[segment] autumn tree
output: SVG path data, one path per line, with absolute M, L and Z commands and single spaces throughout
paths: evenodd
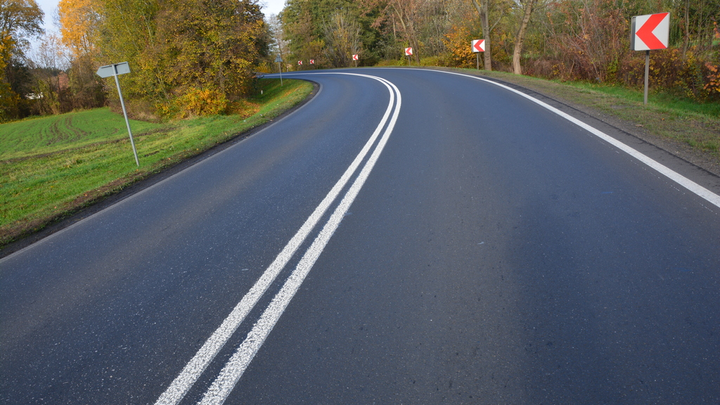
M 419 64 L 421 49 L 418 34 L 419 6 L 419 0 L 388 0 L 388 6 L 386 10 L 389 12 L 389 17 L 395 29 L 401 33 L 401 37 L 408 46 L 414 48 L 413 57 Z
M 381 34 L 377 26 L 372 26 L 377 17 L 377 10 L 370 7 L 365 7 L 361 2 L 346 0 L 289 0 L 281 15 L 286 38 L 289 42 L 289 48 L 293 55 L 299 59 L 306 60 L 311 58 L 318 59 L 332 67 L 342 67 L 347 66 L 347 61 L 337 57 L 340 44 L 338 42 L 340 34 L 333 33 L 331 27 L 336 26 L 342 26 L 342 30 L 351 29 L 341 35 L 346 35 L 352 32 L 352 41 L 357 43 L 356 49 L 350 50 L 349 59 L 353 52 L 358 52 L 362 49 L 363 59 L 369 63 L 378 60 L 382 57 L 380 49 Z M 349 49 L 353 47 L 341 46 Z
M 268 27 L 270 35 L 270 52 L 275 56 L 279 56 L 282 58 L 289 53 L 289 49 L 288 48 L 289 42 L 286 38 L 283 27 L 282 21 L 278 15 L 272 15 L 268 20 Z M 274 64 L 274 57 L 273 62 Z
M 58 4 L 58 13 L 60 25 L 60 30 L 63 44 L 70 49 L 75 57 L 92 53 L 95 49 L 95 45 L 100 16 L 98 13 L 98 4 L 97 0 L 60 0 Z
M 520 26 L 515 37 L 515 41 L 513 53 L 513 72 L 516 74 L 522 74 L 522 69 L 520 61 L 526 32 L 534 6 L 537 0 L 520 0 L 522 19 L 520 23 Z
M 490 34 L 491 30 L 489 22 L 489 4 L 491 0 L 478 0 L 471 0 L 479 15 L 482 27 L 482 33 L 485 40 L 485 51 L 483 52 L 484 64 L 484 68 L 487 70 L 492 70 L 492 58 L 491 49 L 492 43 Z
M 324 54 L 329 62 L 334 66 L 349 66 L 352 62 L 352 55 L 361 53 L 362 44 L 361 39 L 361 28 L 359 24 L 346 9 L 341 9 L 334 13 L 324 27 L 325 46 L 324 50 Z
M 230 98 L 235 98 L 249 92 L 253 69 L 260 57 L 267 53 L 268 34 L 259 5 L 248 0 L 168 0 L 158 15 L 156 50 L 162 67 L 164 83 L 177 91 L 193 88 L 215 90 Z
M 251 90 L 252 77 L 262 57 L 266 57 L 270 36 L 256 0 L 62 0 L 59 13 L 64 42 L 72 49 L 76 61 L 71 68 L 71 83 L 88 84 L 90 65 L 96 70 L 99 65 L 128 61 L 133 74 L 120 76 L 126 98 L 142 103 L 135 109 L 146 111 L 154 106 L 162 113 L 172 115 L 201 114 L 221 111 L 223 103 L 246 94 Z M 78 86 L 86 101 L 97 100 L 98 93 L 93 86 Z M 203 99 L 219 108 L 202 111 Z M 115 86 L 108 86 L 108 90 L 113 94 Z
M 28 43 L 28 38 L 41 35 L 43 31 L 40 25 L 43 18 L 43 13 L 34 0 L 0 0 L 0 121 L 21 117 L 21 112 L 27 99 L 23 88 L 26 84 L 26 68 L 24 51 Z
M 102 65 L 127 61 L 131 68 L 132 74 L 122 76 L 120 80 L 128 99 L 156 100 L 169 98 L 169 89 L 163 77 L 162 70 L 158 58 L 157 24 L 156 20 L 160 9 L 159 0 L 104 0 L 94 3 L 97 8 L 98 15 L 97 38 L 95 46 L 99 48 L 98 64 Z
M 99 0 L 61 0 L 58 4 L 58 15 L 62 44 L 69 50 L 70 58 L 70 67 L 67 71 L 72 108 L 77 109 L 95 108 L 104 105 L 106 98 L 106 94 L 102 80 L 95 73 L 99 64 L 100 54 L 97 46 L 100 17 L 99 10 Z
M 672 16 L 671 23 L 675 26 L 676 30 L 682 32 L 682 51 L 683 59 L 685 59 L 689 48 L 694 45 L 701 53 L 711 52 L 717 27 L 720 22 L 720 0 L 676 0 L 665 6 L 671 11 Z
M 57 35 L 51 33 L 45 35 L 39 42 L 33 55 L 34 75 L 34 92 L 37 96 L 35 111 L 41 115 L 52 114 L 58 114 L 72 110 L 72 106 L 69 98 L 67 74 L 64 72 L 69 62 L 66 51 Z

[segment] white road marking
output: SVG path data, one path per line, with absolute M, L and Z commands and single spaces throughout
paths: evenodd
M 384 80 L 374 76 L 346 73 L 332 73 L 365 77 L 380 81 L 388 88 L 390 95 L 390 101 L 382 119 L 374 132 L 349 167 L 314 211 L 267 269 L 214 333 L 210 337 L 156 402 L 156 405 L 178 404 L 212 361 L 225 344 L 295 253 L 348 182 L 366 156 L 385 126 L 395 105 L 395 111 L 391 123 L 369 161 L 365 165 L 360 175 L 365 172 L 374 156 L 379 155 L 378 148 L 385 143 L 397 118 L 400 106 L 399 97 L 399 91 L 390 87 Z M 399 99 L 396 103 L 395 91 Z M 358 179 L 352 185 L 358 184 Z M 347 198 L 348 192 L 343 201 Z
M 638 160 L 693 193 L 720 208 L 720 196 L 680 174 L 645 155 L 633 148 L 625 144 L 597 129 L 544 102 L 517 90 L 499 83 L 479 77 L 458 73 L 434 70 L 432 71 L 461 76 L 478 80 L 495 85 L 517 94 L 541 106 L 575 124 L 607 142 Z
M 398 117 L 401 105 L 401 96 L 399 90 L 391 83 L 378 77 L 389 89 L 391 85 L 397 95 L 397 106 L 394 112 L 393 117 L 377 147 L 344 197 L 310 247 L 306 252 L 288 279 L 257 322 L 208 390 L 200 403 L 204 405 L 218 405 L 224 402 L 264 342 L 298 290 L 309 272 L 336 230 L 368 177 L 381 153 L 394 127 Z

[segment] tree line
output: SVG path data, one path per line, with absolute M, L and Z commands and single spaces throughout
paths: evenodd
M 630 20 L 633 16 L 667 11 L 671 13 L 670 49 L 652 52 L 651 86 L 699 101 L 720 101 L 720 34 L 718 30 L 720 0 L 289 0 L 280 15 L 266 20 L 256 0 L 60 0 L 56 18 L 61 35 L 43 35 L 41 24 L 44 15 L 34 0 L 0 0 L 0 122 L 37 114 L 53 114 L 105 105 L 116 98 L 115 89 L 94 74 L 99 66 L 128 60 L 133 73 L 120 78 L 136 118 L 183 117 L 227 111 L 234 101 L 252 93 L 255 72 L 275 70 L 274 58 L 279 55 L 286 61 L 315 59 L 314 69 L 353 66 L 352 54 L 360 55 L 360 65 L 413 64 L 475 68 L 475 58 L 470 46 L 472 39 L 486 39 L 481 67 L 562 80 L 580 80 L 640 87 L 643 81 L 644 54 L 630 50 Z M 40 45 L 29 55 L 29 39 L 38 38 Z M 402 50 L 413 47 L 413 59 L 406 59 Z M 309 68 L 292 64 L 294 69 Z
M 700 101 L 720 101 L 720 59 L 718 25 L 720 18 L 720 0 L 289 0 L 274 31 L 287 43 L 284 50 L 290 59 L 314 59 L 320 67 L 350 67 L 350 54 L 359 54 L 363 65 L 393 62 L 404 63 L 403 48 L 412 46 L 414 63 L 455 67 L 475 67 L 476 60 L 469 45 L 473 39 L 486 39 L 486 50 L 482 55 L 483 69 L 506 71 L 562 80 L 579 80 L 640 86 L 643 78 L 644 53 L 630 51 L 630 21 L 633 16 L 669 11 L 671 15 L 670 48 L 652 53 L 651 85 Z
M 42 35 L 41 22 L 44 15 L 34 0 L 0 0 L 0 51 L 2 58 L 0 85 L 0 120 L 16 119 L 33 114 L 50 114 L 105 105 L 108 97 L 114 100 L 113 89 L 95 74 L 99 66 L 126 61 L 131 65 L 132 74 L 121 76 L 123 90 L 135 115 L 141 118 L 215 114 L 226 110 L 231 103 L 252 92 L 253 76 L 268 55 L 269 33 L 259 6 L 255 0 L 59 0 L 57 19 L 60 27 L 60 36 Z M 29 41 L 33 37 L 42 38 L 34 56 L 27 55 Z

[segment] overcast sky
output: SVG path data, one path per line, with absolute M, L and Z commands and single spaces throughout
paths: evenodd
M 57 8 L 58 0 L 36 0 L 37 3 L 44 12 L 45 14 L 45 27 L 46 31 L 58 31 L 58 29 L 54 26 L 53 17 Z M 260 5 L 261 4 L 263 13 L 268 17 L 272 14 L 278 14 L 283 8 L 286 0 L 259 0 Z

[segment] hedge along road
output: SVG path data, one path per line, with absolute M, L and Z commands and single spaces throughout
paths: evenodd
M 217 398 L 232 403 L 534 403 L 538 402 L 715 403 L 720 399 L 720 314 L 718 281 L 720 226 L 716 178 L 551 100 L 544 100 L 699 185 L 710 194 L 698 195 L 586 129 L 509 90 L 473 78 L 432 71 L 367 69 L 352 72 L 381 77 L 389 82 L 353 75 L 301 74 L 322 85 L 318 96 L 294 114 L 248 139 L 60 233 L 0 261 L 0 398 L 10 403 L 152 403 L 158 401 L 308 221 L 374 134 L 378 136 L 344 185 L 265 291 L 221 348 L 178 398 L 184 404 Z M 256 342 L 257 330 L 297 269 L 309 269 L 301 286 L 260 347 L 231 379 L 230 389 L 216 389 L 248 342 Z M 369 166 L 364 186 L 351 190 Z M 337 227 L 331 239 L 321 231 Z

